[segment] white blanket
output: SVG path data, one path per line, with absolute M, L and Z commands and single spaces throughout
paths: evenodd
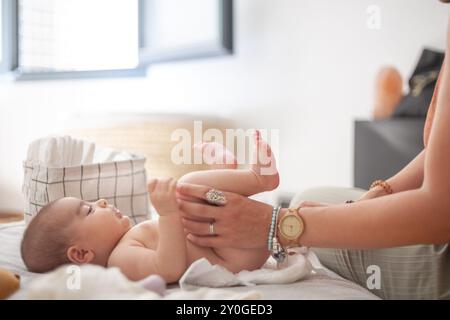
M 61 299 L 65 300 L 88 299 L 138 299 L 153 300 L 162 299 L 166 300 L 179 299 L 217 299 L 226 300 L 257 299 L 261 298 L 261 294 L 255 291 L 239 293 L 223 291 L 224 290 L 204 288 L 194 291 L 180 291 L 171 292 L 163 296 L 146 289 L 137 282 L 130 281 L 122 274 L 118 268 L 110 268 L 106 269 L 102 267 L 94 265 L 84 265 L 80 267 L 68 265 L 59 267 L 59 268 L 49 273 L 35 278 L 31 281 L 14 295 L 10 299 L 14 300 L 23 299 Z

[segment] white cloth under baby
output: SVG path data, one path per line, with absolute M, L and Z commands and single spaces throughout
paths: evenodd
M 114 161 L 127 160 L 132 158 L 131 154 L 109 148 L 100 147 L 96 146 L 94 142 L 74 138 L 67 135 L 65 136 L 50 136 L 38 139 L 29 144 L 26 162 L 32 162 L 42 164 L 48 167 L 71 167 L 81 165 Z
M 238 293 L 218 289 L 204 288 L 192 291 L 175 290 L 163 296 L 148 290 L 137 282 L 130 281 L 122 274 L 118 268 L 105 268 L 95 265 L 84 265 L 80 267 L 67 265 L 59 268 L 49 273 L 37 276 L 26 282 L 22 283 L 20 290 L 9 299 L 13 300 L 32 299 L 61 299 L 65 300 L 82 299 L 114 299 L 165 300 L 195 300 L 206 299 L 210 300 L 219 299 L 230 300 L 253 299 L 260 299 L 262 295 L 257 292 L 253 291 Z
M 185 273 L 180 280 L 180 287 L 187 290 L 194 289 L 201 287 L 210 287 L 215 288 L 237 286 L 253 286 L 259 284 L 285 284 L 292 283 L 305 278 L 313 273 L 318 274 L 326 274 L 332 277 L 339 278 L 339 276 L 323 267 L 314 253 L 306 248 L 302 247 L 294 250 L 294 254 L 289 256 L 286 262 L 278 267 L 274 259 L 270 257 L 262 268 L 257 270 L 251 271 L 244 270 L 236 274 L 219 265 L 213 265 L 205 258 L 199 259 L 192 264 Z

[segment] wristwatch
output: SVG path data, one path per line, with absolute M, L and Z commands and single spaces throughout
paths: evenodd
M 278 229 L 281 236 L 288 240 L 288 246 L 300 246 L 298 241 L 303 232 L 305 227 L 304 222 L 299 213 L 299 207 L 295 208 L 289 208 L 287 213 L 281 218 L 278 225 Z

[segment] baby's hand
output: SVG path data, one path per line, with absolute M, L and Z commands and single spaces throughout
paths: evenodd
M 150 195 L 151 202 L 160 216 L 170 215 L 179 212 L 179 207 L 176 196 L 176 190 L 177 180 L 172 178 L 167 179 L 152 179 L 148 184 L 148 191 Z

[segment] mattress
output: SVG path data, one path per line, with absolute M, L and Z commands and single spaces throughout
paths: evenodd
M 26 268 L 20 254 L 20 244 L 25 227 L 24 221 L 19 221 L 21 222 L 16 222 L 4 224 L 0 224 L 0 267 L 8 270 L 16 274 L 20 275 L 24 279 L 28 279 L 39 274 L 29 272 Z
M 273 300 L 281 299 L 286 300 L 335 299 L 345 299 L 356 300 L 368 299 L 372 300 L 378 298 L 367 290 L 358 285 L 344 279 L 340 279 L 325 275 L 314 275 L 297 282 L 289 284 L 258 285 L 251 287 L 232 287 L 223 289 L 236 292 L 240 292 L 252 290 L 259 291 L 262 295 L 264 299 Z M 28 272 L 20 255 L 20 244 L 25 225 L 23 221 L 4 224 L 0 224 L 0 267 L 8 270 L 21 276 L 22 282 L 22 288 L 26 287 L 26 283 L 33 280 L 34 277 L 40 276 L 39 274 Z M 169 291 L 179 290 L 177 286 L 170 286 Z

